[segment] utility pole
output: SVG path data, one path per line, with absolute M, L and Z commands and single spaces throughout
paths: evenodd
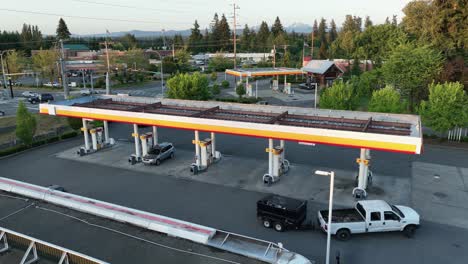
M 237 39 L 237 34 L 236 29 L 237 25 L 236 10 L 240 9 L 239 6 L 237 6 L 234 2 L 233 7 L 233 29 L 234 27 L 233 34 L 233 42 L 234 60 L 234 69 L 237 69 L 237 59 L 236 55 Z
M 12 84 L 11 75 L 9 75 L 8 78 L 10 90 L 10 95 L 13 100 L 14 96 Z M 7 72 L 9 72 L 9 69 L 8 60 L 6 60 L 6 64 Z
M 302 55 L 302 64 L 300 65 L 304 66 L 305 52 L 305 44 L 306 44 L 304 40 L 303 44 Z
M 314 32 L 312 29 L 311 38 L 311 42 L 312 40 L 311 45 L 311 61 L 313 57 L 314 47 Z
M 0 51 L 0 57 L 2 70 L 3 82 L 4 89 L 8 88 L 7 87 L 6 73 L 3 60 L 3 53 L 6 51 Z
M 64 53 L 63 40 L 61 39 L 59 40 L 60 44 L 60 67 L 62 79 L 62 83 L 64 90 L 64 96 L 66 100 L 69 98 L 69 93 L 68 84 L 65 71 L 64 60 L 65 58 Z
M 276 45 L 273 45 L 273 68 L 277 67 L 276 66 Z
M 110 95 L 110 64 L 109 59 L 108 42 L 107 37 L 110 31 L 106 30 L 106 37 L 105 44 L 106 56 L 107 64 L 106 81 L 106 95 Z

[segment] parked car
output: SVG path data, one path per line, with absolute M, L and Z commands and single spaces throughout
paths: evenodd
M 153 164 L 158 166 L 163 160 L 171 158 L 174 158 L 175 153 L 175 149 L 172 143 L 165 142 L 157 145 L 149 149 L 148 154 L 146 155 L 142 158 L 142 162 L 146 165 L 151 165 Z
M 269 195 L 257 201 L 257 219 L 262 222 L 262 224 L 265 228 L 269 228 L 273 227 L 276 231 L 281 232 L 287 229 L 305 229 L 313 226 L 309 223 L 305 222 L 307 214 L 307 201 L 294 199 L 277 195 Z
M 15 86 L 22 86 L 22 83 L 19 81 L 12 81 L 12 85 Z
M 49 87 L 60 87 L 60 84 L 57 82 L 48 82 L 44 84 L 44 86 Z
M 0 116 L 5 116 L 5 112 L 1 110 L 0 111 Z
M 43 93 L 33 97 L 28 98 L 28 100 L 31 104 L 42 103 L 47 102 L 55 100 L 54 99 L 53 95 L 48 93 Z
M 38 96 L 40 94 L 28 91 L 26 91 L 21 94 L 22 96 L 27 98 L 32 97 Z
M 326 232 L 330 228 L 331 234 L 336 236 L 339 240 L 348 240 L 352 234 L 377 232 L 402 231 L 408 237 L 413 236 L 420 223 L 420 217 L 418 213 L 409 207 L 398 205 L 393 205 L 381 200 L 366 200 L 357 202 L 355 208 L 333 210 L 331 226 L 327 226 L 328 220 L 328 210 L 323 210 L 318 212 L 318 220 L 322 230 Z
M 93 94 L 97 94 L 99 93 L 95 90 L 93 91 L 90 89 L 85 88 L 87 89 L 82 89 L 80 90 L 80 94 L 83 96 L 85 96 Z

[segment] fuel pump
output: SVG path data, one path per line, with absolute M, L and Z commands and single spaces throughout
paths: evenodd
M 90 131 L 92 142 L 92 147 L 94 151 L 96 151 L 102 148 L 104 144 L 103 139 L 102 132 L 103 134 L 103 128 L 101 127 L 96 127 L 98 128 L 90 129 L 89 133 Z
M 204 140 L 198 140 L 199 136 L 198 131 L 195 131 L 195 138 L 192 142 L 195 146 L 196 153 L 195 158 L 195 162 L 190 165 L 190 171 L 194 174 L 207 170 L 208 167 L 221 159 L 221 153 L 218 151 L 216 151 L 215 137 L 214 133 L 211 133 L 211 137 Z
M 276 146 L 273 148 L 267 148 L 266 150 L 269 154 L 269 172 L 263 176 L 263 180 L 265 184 L 270 184 L 276 182 L 280 180 L 280 176 L 288 172 L 289 168 L 289 161 L 284 158 L 284 146 Z M 274 145 L 273 144 L 271 138 L 270 140 L 270 146 Z
M 146 156 L 148 154 L 148 150 L 153 146 L 153 134 L 151 131 L 140 136 L 141 143 L 142 149 L 142 157 Z

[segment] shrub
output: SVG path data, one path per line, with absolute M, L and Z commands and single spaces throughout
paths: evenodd
M 75 137 L 79 134 L 75 131 L 70 132 L 66 133 L 65 133 L 60 136 L 61 139 L 66 139 Z
M 229 81 L 225 80 L 224 79 L 221 83 L 221 86 L 224 88 L 229 88 L 230 84 Z
M 404 110 L 404 105 L 401 101 L 400 95 L 392 86 L 388 86 L 384 88 L 373 92 L 369 105 L 369 111 L 374 112 L 397 113 L 402 113 Z
M 72 129 L 77 130 L 81 128 L 82 126 L 82 119 L 78 118 L 73 118 L 69 117 L 68 116 L 67 121 L 69 125 Z
M 17 111 L 17 117 L 16 136 L 25 144 L 30 146 L 33 141 L 33 137 L 35 133 L 37 126 L 37 122 L 34 115 L 30 114 L 23 101 L 20 101 L 19 104 Z
M 325 89 L 321 92 L 319 104 L 321 109 L 322 108 L 340 110 L 354 110 L 358 106 L 358 102 L 356 99 L 355 92 L 352 85 L 345 83 L 341 81 L 335 81 L 331 87 Z
M 210 76 L 210 78 L 212 81 L 216 81 L 218 77 L 216 72 L 212 72 Z
M 29 147 L 25 145 L 18 145 L 2 150 L 0 150 L 0 157 L 5 156 L 6 156 L 25 150 L 29 148 Z
M 214 84 L 213 84 L 212 88 L 212 92 L 215 96 L 216 95 L 220 94 L 221 90 L 220 92 L 220 88 L 218 84 L 216 83 Z
M 169 98 L 179 99 L 198 100 L 207 100 L 211 98 L 211 93 L 209 87 L 209 82 L 206 76 L 197 72 L 193 74 L 179 74 L 175 76 L 168 80 L 167 85 L 168 88 L 167 93 Z
M 242 83 L 241 83 L 237 85 L 236 90 L 236 94 L 240 97 L 238 98 L 242 98 L 242 96 L 246 94 L 246 92 L 245 85 Z
M 237 103 L 252 104 L 257 103 L 257 102 L 262 100 L 261 98 L 257 98 L 252 97 L 248 98 L 217 98 L 216 101 L 225 102 L 232 102 Z
M 49 138 L 45 140 L 45 143 L 51 143 L 59 141 L 60 137 L 59 139 L 59 136 L 55 136 L 50 138 Z

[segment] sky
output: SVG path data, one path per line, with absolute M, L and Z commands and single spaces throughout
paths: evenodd
M 84 34 L 105 33 L 106 29 L 112 32 L 135 30 L 158 31 L 163 29 L 170 30 L 181 30 L 191 28 L 196 18 L 203 29 L 208 27 L 216 11 L 219 15 L 225 13 L 232 25 L 233 3 L 239 6 L 237 23 L 242 29 L 246 23 L 252 27 L 260 24 L 264 19 L 270 26 L 278 15 L 284 26 L 297 23 L 313 24 L 314 19 L 318 20 L 323 17 L 329 21 L 333 18 L 339 27 L 347 14 L 364 17 L 368 15 L 375 24 L 384 23 L 386 16 L 390 17 L 395 13 L 400 19 L 403 15 L 402 9 L 410 0 L 301 0 L 290 0 L 286 1 L 272 0 L 167 0 L 36 0 L 15 0 L 13 1 L 4 1 L 0 6 L 0 30 L 20 30 L 23 23 L 38 25 L 43 34 L 54 34 L 60 17 L 64 18 L 72 34 Z

